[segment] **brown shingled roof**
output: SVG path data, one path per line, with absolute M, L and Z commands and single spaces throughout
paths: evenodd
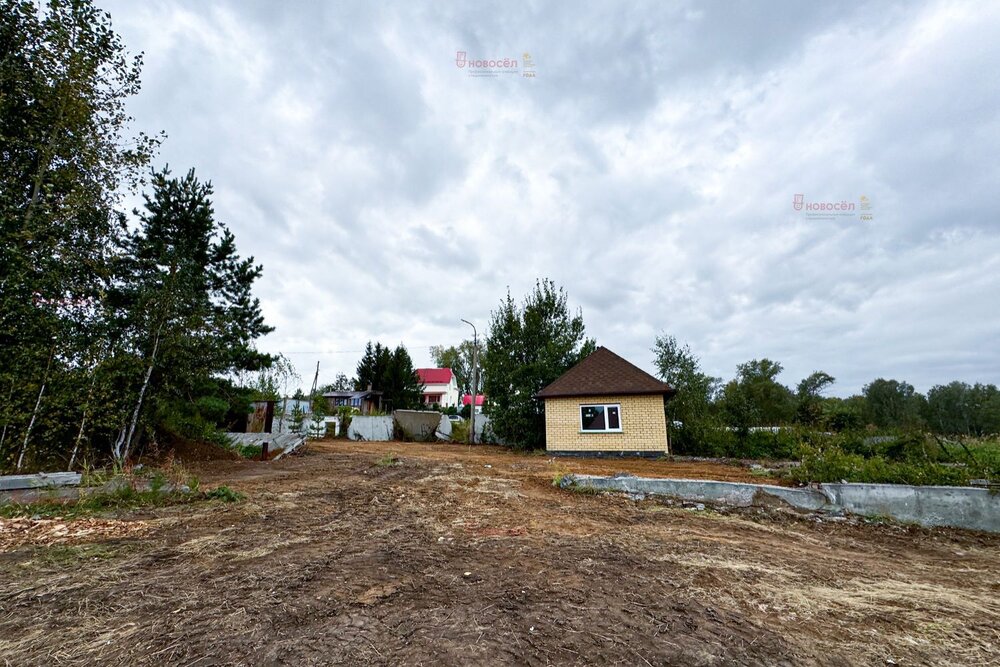
M 600 347 L 539 392 L 535 397 L 540 398 L 625 394 L 658 394 L 671 395 L 675 393 L 674 389 L 604 347 Z

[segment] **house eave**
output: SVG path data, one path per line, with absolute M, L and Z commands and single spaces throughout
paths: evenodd
M 598 396 L 626 396 L 649 395 L 662 395 L 667 398 L 671 397 L 677 393 L 673 388 L 662 390 L 638 390 L 620 391 L 602 390 L 598 391 L 576 392 L 539 393 L 532 397 L 538 400 L 543 400 L 557 398 L 580 398 Z

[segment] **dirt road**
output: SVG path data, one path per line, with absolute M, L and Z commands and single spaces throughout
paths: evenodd
M 247 494 L 247 501 L 171 507 L 111 518 L 143 523 L 141 531 L 82 532 L 58 546 L 12 545 L 0 554 L 0 662 L 13 665 L 105 664 L 290 665 L 329 664 L 712 664 L 1000 664 L 1000 536 L 890 526 L 825 523 L 774 513 L 697 511 L 650 500 L 636 502 L 621 496 L 592 496 L 554 489 L 550 483 L 555 472 L 610 472 L 622 470 L 672 476 L 747 479 L 748 470 L 701 464 L 550 459 L 484 448 L 393 443 L 319 443 L 305 455 L 269 463 L 223 461 L 199 464 L 203 485 L 227 484 Z M 396 465 L 384 465 L 390 451 L 401 457 Z

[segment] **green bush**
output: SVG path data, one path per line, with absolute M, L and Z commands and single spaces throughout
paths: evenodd
M 821 449 L 809 447 L 805 448 L 800 466 L 789 471 L 789 477 L 798 482 L 851 482 L 923 485 L 967 485 L 970 479 L 976 478 L 979 471 L 973 467 L 953 464 L 949 465 L 930 461 L 916 462 L 891 460 L 879 455 L 868 457 L 846 452 L 838 446 L 829 446 Z
M 853 430 L 834 434 L 799 428 L 783 428 L 778 431 L 751 431 L 744 434 L 724 428 L 703 426 L 671 429 L 672 452 L 676 454 L 713 457 L 800 460 L 801 465 L 788 471 L 789 478 L 801 483 L 838 481 L 924 485 L 967 485 L 973 479 L 1000 480 L 1000 441 L 996 438 L 970 438 L 947 440 L 917 431 L 893 430 Z
M 254 460 L 260 459 L 262 454 L 262 446 L 250 444 L 239 444 L 232 448 L 245 459 Z
M 451 441 L 458 443 L 465 443 L 469 441 L 469 431 L 470 423 L 466 419 L 461 421 L 456 421 L 451 423 L 452 428 L 451 435 Z
M 349 406 L 338 406 L 335 413 L 339 420 L 339 430 L 334 437 L 347 438 L 348 436 L 349 429 L 353 416 L 360 414 L 360 411 L 353 407 Z
M 205 499 L 217 499 L 226 502 L 238 502 L 244 499 L 244 495 L 236 491 L 225 485 L 222 485 L 204 494 Z
M 672 453 L 680 455 L 750 459 L 794 459 L 798 457 L 803 435 L 799 430 L 791 428 L 782 428 L 776 432 L 766 431 L 751 431 L 744 434 L 721 427 L 683 427 L 671 430 Z
M 379 467 L 392 467 L 401 464 L 401 459 L 394 454 L 395 453 L 390 452 L 375 462 L 375 465 Z
M 736 438 L 734 433 L 724 428 L 705 424 L 692 424 L 670 428 L 671 448 L 672 453 L 680 455 L 710 457 L 725 457 L 735 450 Z
M 765 431 L 753 431 L 749 433 L 742 439 L 738 438 L 734 450 L 730 455 L 737 458 L 772 459 L 788 459 L 797 458 L 800 452 L 801 436 L 797 430 L 784 428 L 775 432 Z

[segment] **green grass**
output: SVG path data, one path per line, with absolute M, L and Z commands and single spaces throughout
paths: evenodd
M 225 485 L 223 485 L 203 494 L 203 497 L 210 500 L 215 499 L 225 502 L 239 502 L 245 499 L 244 495 L 236 491 Z
M 565 473 L 559 472 L 553 478 L 552 485 L 557 488 L 584 495 L 597 495 L 601 493 L 599 489 L 589 486 L 579 485 L 571 473 Z
M 34 517 L 47 518 L 60 517 L 69 519 L 125 511 L 194 503 L 198 501 L 220 500 L 224 502 L 238 502 L 244 499 L 243 495 L 226 486 L 221 486 L 207 492 L 197 491 L 197 479 L 193 478 L 194 483 L 188 493 L 177 490 L 165 491 L 161 488 L 157 490 L 138 490 L 130 485 L 124 485 L 111 490 L 84 491 L 82 497 L 75 501 L 65 502 L 53 498 L 31 503 L 12 503 L 0 504 L 0 517 Z
M 42 566 L 61 568 L 72 567 L 86 561 L 93 561 L 108 560 L 126 555 L 135 550 L 135 545 L 121 544 L 95 543 L 97 544 L 67 545 L 56 545 L 37 547 L 32 550 L 29 563 Z
M 869 456 L 849 452 L 837 446 L 804 448 L 801 466 L 789 469 L 786 474 L 796 482 L 840 482 L 885 483 L 918 485 L 965 486 L 973 479 L 1000 479 L 1000 461 L 981 450 L 974 458 L 963 461 L 951 461 L 913 456 L 901 456 L 894 458 L 880 454 Z
M 237 445 L 232 448 L 244 459 L 254 460 L 260 459 L 262 452 L 262 446 L 256 445 Z
M 391 452 L 374 462 L 377 467 L 390 467 L 402 464 L 401 463 L 401 459 L 394 454 Z

